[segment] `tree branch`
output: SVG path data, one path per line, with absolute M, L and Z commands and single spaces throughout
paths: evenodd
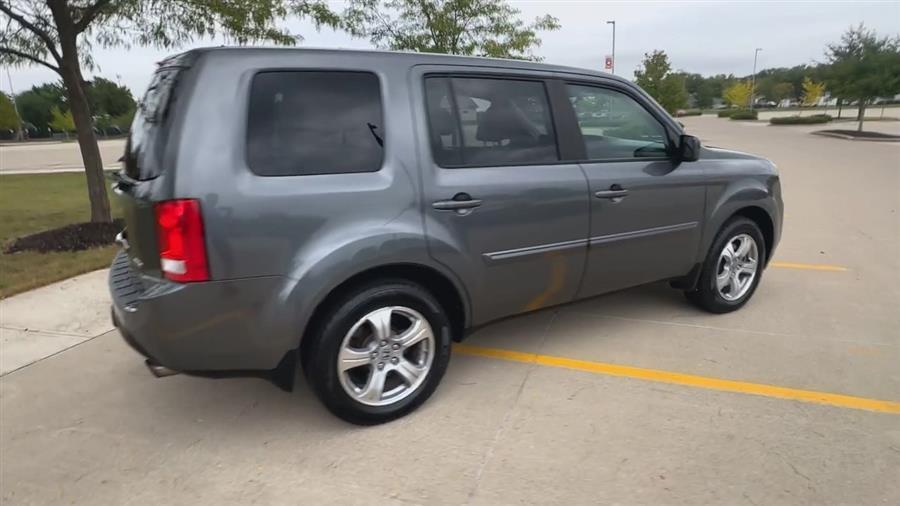
M 75 29 L 76 33 L 80 33 L 87 29 L 90 24 L 110 2 L 110 0 L 96 0 L 96 2 L 84 9 L 79 19 L 75 24 Z
M 40 28 L 20 14 L 16 12 L 8 5 L 4 1 L 0 5 L 0 11 L 7 15 L 21 26 L 34 34 L 44 42 L 48 51 L 57 63 L 61 63 L 61 58 L 56 49 L 56 43 L 47 31 Z M 46 64 L 44 61 L 38 61 L 42 64 Z
M 15 49 L 3 46 L 0 46 L 0 54 L 7 54 L 31 61 L 31 62 L 42 65 L 53 70 L 58 73 L 60 73 L 60 68 L 37 57 Z

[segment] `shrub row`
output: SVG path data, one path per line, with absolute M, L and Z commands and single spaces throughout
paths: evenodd
M 770 118 L 770 124 L 775 125 L 796 125 L 817 124 L 828 123 L 834 118 L 827 114 L 814 114 L 816 115 L 802 116 L 792 116 L 776 117 Z
M 754 120 L 758 119 L 758 114 L 756 110 L 750 110 L 743 109 L 735 111 L 729 116 L 731 120 Z

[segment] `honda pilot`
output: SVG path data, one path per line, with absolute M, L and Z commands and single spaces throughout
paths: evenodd
M 778 173 L 771 162 L 748 154 L 703 146 L 637 85 L 602 72 L 528 62 L 416 53 L 296 49 L 214 48 L 188 51 L 159 63 L 131 128 L 122 169 L 114 177 L 126 224 L 109 277 L 114 324 L 158 376 L 182 372 L 210 376 L 264 373 L 289 387 L 299 366 L 320 400 L 336 415 L 355 424 L 382 423 L 413 411 L 435 391 L 448 365 L 452 342 L 494 320 L 652 282 L 667 281 L 694 304 L 715 314 L 737 310 L 751 298 L 780 238 L 783 208 Z

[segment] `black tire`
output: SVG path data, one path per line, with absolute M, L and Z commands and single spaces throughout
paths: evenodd
M 451 327 L 444 309 L 428 291 L 419 285 L 406 280 L 390 279 L 367 284 L 350 292 L 334 305 L 318 327 L 306 339 L 313 340 L 304 348 L 303 369 L 308 382 L 318 397 L 333 414 L 350 423 L 361 425 L 371 425 L 384 423 L 403 416 L 413 411 L 428 399 L 440 382 L 449 362 L 451 351 Z M 431 365 L 423 381 L 413 392 L 391 404 L 379 406 L 366 405 L 349 395 L 341 383 L 338 368 L 338 356 L 345 337 L 355 324 L 373 311 L 394 305 L 413 309 L 427 320 L 433 332 L 435 345 Z
M 698 307 L 712 313 L 721 314 L 737 310 L 747 303 L 755 291 L 761 279 L 766 261 L 766 244 L 760 228 L 752 220 L 741 217 L 735 217 L 726 222 L 720 230 L 712 244 L 702 267 L 700 277 L 696 288 L 692 291 L 685 291 L 686 298 L 692 303 Z M 741 234 L 747 234 L 755 241 L 758 251 L 758 264 L 756 274 L 748 290 L 739 298 L 735 300 L 728 300 L 722 296 L 716 286 L 716 277 L 720 267 L 719 262 L 719 257 L 728 242 Z

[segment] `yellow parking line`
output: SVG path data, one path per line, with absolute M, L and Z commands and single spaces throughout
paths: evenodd
M 837 272 L 844 272 L 848 270 L 847 268 L 840 266 L 824 264 L 814 264 L 773 261 L 768 264 L 772 267 L 793 269 L 810 270 Z
M 806 390 L 763 384 L 699 376 L 668 371 L 581 360 L 463 344 L 455 344 L 454 351 L 463 354 L 519 362 L 607 375 L 632 378 L 663 383 L 682 385 L 712 390 L 732 392 L 854 409 L 895 414 L 900 414 L 900 402 L 865 398 L 833 393 Z

